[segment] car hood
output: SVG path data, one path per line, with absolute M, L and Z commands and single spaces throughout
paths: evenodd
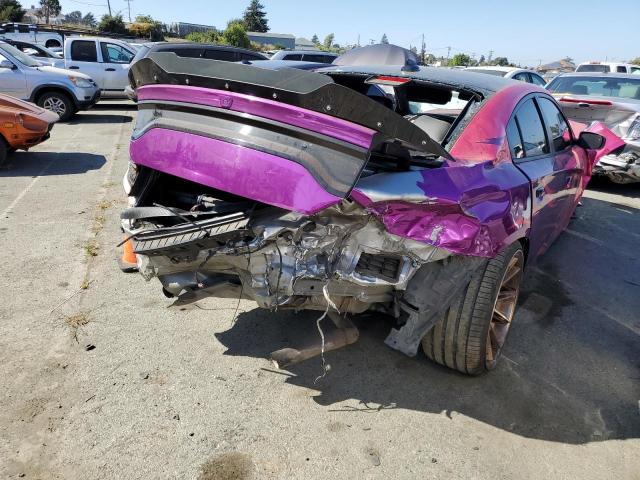
M 49 74 L 65 76 L 66 77 L 71 76 L 79 78 L 83 78 L 91 81 L 91 77 L 78 71 L 74 70 L 70 70 L 46 65 L 48 66 L 43 66 L 37 67 L 38 70 Z M 61 59 L 50 59 L 56 61 L 63 60 Z

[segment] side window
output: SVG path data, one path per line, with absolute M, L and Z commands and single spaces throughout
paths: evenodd
M 259 60 L 264 60 L 264 58 L 256 55 L 241 53 L 240 56 L 240 60 L 246 60 L 250 61 Z
M 193 58 L 202 58 L 203 50 L 199 48 L 188 48 L 186 49 L 177 49 L 173 50 L 169 49 L 159 50 L 157 51 L 170 52 L 174 52 L 178 57 Z
M 18 33 L 30 33 L 29 25 L 18 25 Z
M 126 64 L 130 63 L 134 56 L 134 54 L 121 46 L 116 44 L 111 43 L 101 42 L 101 49 L 103 58 L 103 62 L 108 63 L 115 63 Z
M 216 50 L 213 49 L 209 50 L 205 50 L 204 58 L 231 62 L 236 61 L 236 52 L 229 50 L 222 50 L 224 49 Z
M 619 73 L 627 73 L 627 70 L 625 66 L 617 66 L 616 68 L 616 72 Z
M 545 87 L 546 83 L 543 78 L 536 74 L 531 74 L 530 72 L 530 76 L 533 84 L 543 87 Z
M 71 59 L 75 61 L 92 62 L 97 62 L 97 50 L 95 41 L 73 40 L 71 47 Z
M 511 119 L 506 128 L 506 132 L 507 138 L 511 153 L 512 160 L 515 161 L 524 157 L 524 151 L 518 127 L 516 123 L 515 117 Z
M 544 98 L 539 98 L 538 103 L 542 112 L 545 122 L 548 126 L 551 134 L 551 138 L 556 152 L 561 151 L 570 146 L 572 138 L 570 129 L 559 109 L 551 100 Z
M 519 73 L 511 77 L 515 80 L 516 80 L 528 82 L 528 81 L 527 77 L 525 73 Z
M 302 54 L 290 54 L 285 56 L 284 56 L 283 60 L 285 60 L 300 61 L 302 58 Z
M 524 157 L 533 157 L 549 153 L 550 151 L 546 138 L 544 127 L 537 109 L 532 99 L 528 99 L 523 104 L 516 112 L 517 123 L 519 127 L 523 143 L 524 153 Z

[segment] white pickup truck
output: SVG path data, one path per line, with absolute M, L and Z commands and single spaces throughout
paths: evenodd
M 115 39 L 100 37 L 67 37 L 64 42 L 63 58 L 52 62 L 54 66 L 71 70 L 76 70 L 87 75 L 92 78 L 101 90 L 101 97 L 125 97 L 124 89 L 128 84 L 128 76 L 129 64 L 135 55 L 135 51 L 128 43 Z
M 62 47 L 63 41 L 63 37 L 59 33 L 39 31 L 37 26 L 32 24 L 14 23 L 2 23 L 0 26 L 0 39 L 5 39 L 19 41 L 24 41 L 43 46 L 47 48 L 57 48 Z

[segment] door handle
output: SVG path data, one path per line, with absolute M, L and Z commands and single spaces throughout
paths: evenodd
M 80 68 L 77 66 L 69 66 L 68 68 L 71 70 L 76 70 Z
M 111 72 L 115 72 L 117 70 L 114 68 L 106 68 L 105 71 Z
M 544 196 L 545 190 L 543 186 L 540 186 L 536 188 L 535 192 L 536 198 L 540 199 Z

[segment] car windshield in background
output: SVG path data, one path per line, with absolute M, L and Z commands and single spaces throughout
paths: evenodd
M 467 68 L 466 71 L 481 73 L 492 75 L 500 77 L 504 77 L 505 76 L 507 72 L 497 70 L 487 69 L 481 69 Z
M 6 53 L 12 57 L 17 61 L 28 67 L 36 67 L 41 66 L 41 63 L 37 61 L 30 56 L 25 54 L 16 48 L 10 45 L 5 43 L 0 45 L 0 51 Z
M 610 68 L 608 65 L 594 64 L 590 64 L 586 65 L 581 65 L 575 70 L 578 72 L 589 72 L 606 73 L 610 72 Z
M 569 94 L 587 96 L 599 96 L 631 99 L 640 100 L 640 78 L 636 79 L 608 77 L 556 77 L 547 88 L 553 93 L 562 94 Z

